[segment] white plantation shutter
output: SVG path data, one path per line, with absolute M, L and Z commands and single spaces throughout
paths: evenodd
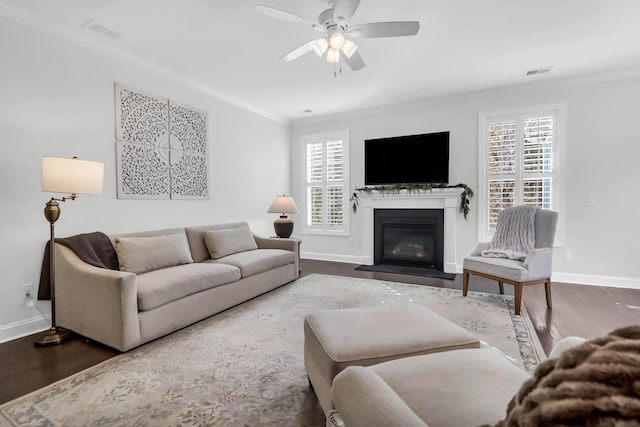
M 310 183 L 322 182 L 323 174 L 323 143 L 309 143 L 307 146 L 307 182 Z
M 348 192 L 346 178 L 348 174 L 348 164 L 347 160 L 348 146 L 348 132 L 343 131 L 334 133 L 303 136 L 303 141 L 306 146 L 305 154 L 306 180 L 305 232 L 310 233 L 333 234 L 344 234 L 348 232 L 348 216 L 346 211 L 349 207 L 347 198 Z
M 546 209 L 559 211 L 558 160 L 559 145 L 558 132 L 560 116 L 564 121 L 564 105 L 552 106 L 528 109 L 519 112 L 481 113 L 479 120 L 480 129 L 479 134 L 479 240 L 484 241 L 489 240 L 495 230 L 498 214 L 507 207 L 524 204 L 536 205 Z
M 307 225 L 310 226 L 319 227 L 323 225 L 323 188 L 316 186 L 307 186 Z

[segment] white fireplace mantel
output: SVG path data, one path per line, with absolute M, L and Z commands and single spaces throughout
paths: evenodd
M 456 273 L 457 268 L 456 251 L 456 216 L 459 208 L 460 196 L 463 190 L 459 188 L 446 188 L 409 194 L 405 189 L 398 194 L 385 194 L 375 193 L 369 194 L 363 193 L 359 194 L 359 205 L 358 209 L 363 215 L 363 231 L 364 241 L 363 248 L 364 252 L 363 259 L 363 265 L 373 265 L 374 261 L 374 209 L 444 209 L 444 256 L 443 269 L 445 273 Z

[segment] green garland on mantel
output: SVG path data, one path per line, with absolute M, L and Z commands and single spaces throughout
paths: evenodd
M 402 184 L 371 186 L 356 188 L 350 198 L 352 205 L 353 212 L 356 213 L 359 203 L 359 198 L 358 193 L 363 193 L 369 195 L 375 193 L 379 193 L 383 195 L 388 194 L 399 194 L 401 190 L 406 190 L 409 194 L 430 191 L 434 189 L 457 188 L 462 188 L 463 190 L 460 196 L 460 210 L 466 220 L 470 210 L 470 200 L 474 194 L 472 189 L 465 184 L 450 185 L 448 184 L 433 183 L 431 184 Z

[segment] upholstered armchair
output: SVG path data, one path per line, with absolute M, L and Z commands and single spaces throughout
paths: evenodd
M 552 306 L 551 293 L 552 253 L 558 216 L 557 212 L 540 209 L 536 209 L 534 221 L 535 245 L 533 249 L 528 252 L 523 260 L 482 256 L 482 252 L 489 249 L 490 243 L 480 243 L 470 256 L 464 259 L 463 266 L 463 296 L 467 295 L 470 274 L 498 281 L 500 293 L 504 294 L 504 282 L 514 286 L 515 304 L 515 313 L 520 314 L 523 286 L 537 284 L 544 284 L 547 304 L 548 308 Z M 498 223 L 502 220 L 499 216 Z

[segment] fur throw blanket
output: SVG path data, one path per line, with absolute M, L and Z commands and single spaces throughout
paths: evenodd
M 506 419 L 497 423 L 495 427 L 564 426 L 612 426 L 623 427 L 640 426 L 640 324 L 619 329 L 602 338 L 592 340 L 567 350 L 557 358 L 549 359 L 537 367 L 532 378 L 525 382 L 508 406 Z
M 535 215 L 539 207 L 531 205 L 522 205 L 505 209 L 500 212 L 498 218 L 495 232 L 488 249 L 482 251 L 480 255 L 484 257 L 503 258 L 521 260 L 525 259 L 528 254 L 535 246 Z

